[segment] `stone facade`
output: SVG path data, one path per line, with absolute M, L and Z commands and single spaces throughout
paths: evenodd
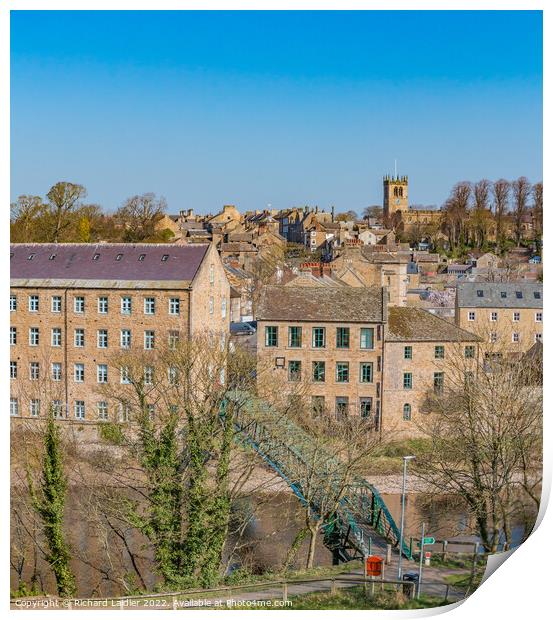
M 483 341 L 483 348 L 498 353 L 522 353 L 527 351 L 537 342 L 541 342 L 543 338 L 543 288 L 541 283 L 481 282 L 482 283 L 458 283 L 455 308 L 455 322 L 461 328 L 479 335 Z
M 109 364 L 111 356 L 127 349 L 143 350 L 165 344 L 176 338 L 186 338 L 191 334 L 208 331 L 229 333 L 230 290 L 222 264 L 214 247 L 209 245 L 191 255 L 184 249 L 152 244 L 117 246 L 128 260 L 145 253 L 144 265 L 147 270 L 148 255 L 167 251 L 168 260 L 186 261 L 188 256 L 199 263 L 192 268 L 193 277 L 189 280 L 163 280 L 163 268 L 159 266 L 160 280 L 71 279 L 71 262 L 97 251 L 103 261 L 103 247 L 86 245 L 50 246 L 60 261 L 68 253 L 66 279 L 20 278 L 20 265 L 12 262 L 11 311 L 11 413 L 22 416 L 44 415 L 52 401 L 59 401 L 59 416 L 80 420 L 117 419 L 118 412 L 107 402 L 107 412 L 103 411 L 101 390 L 104 382 L 121 382 L 120 372 Z M 16 259 L 26 260 L 22 254 L 30 255 L 37 246 L 15 247 Z M 105 259 L 106 276 L 113 270 Z M 38 275 L 41 268 L 39 255 L 36 266 Z
M 371 416 L 379 425 L 382 373 L 383 335 L 387 305 L 382 301 L 383 291 L 376 288 L 370 291 L 345 287 L 314 288 L 302 287 L 295 289 L 274 286 L 265 291 L 257 312 L 257 353 L 260 370 L 272 373 L 271 380 L 292 394 L 300 391 L 311 399 L 313 408 L 332 414 Z M 354 318 L 356 300 L 360 308 L 364 305 L 372 305 L 373 312 L 364 318 Z M 348 300 L 341 309 L 334 304 L 342 296 L 347 296 Z M 306 302 L 304 311 L 294 309 L 303 298 Z M 310 313 L 310 305 L 316 313 L 320 306 L 320 319 Z M 352 306 L 351 314 L 347 312 L 348 304 Z M 323 311 L 323 303 L 329 312 Z

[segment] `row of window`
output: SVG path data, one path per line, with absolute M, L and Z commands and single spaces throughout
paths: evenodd
M 518 300 L 523 298 L 523 292 L 521 291 L 515 291 L 515 296 Z M 539 291 L 534 291 L 532 296 L 536 299 L 540 299 L 541 297 L 541 292 Z M 484 290 L 482 289 L 478 289 L 477 292 L 477 297 L 479 297 L 483 298 L 484 296 Z M 500 297 L 506 300 L 507 296 L 507 291 L 500 291 Z
M 433 372 L 433 386 L 436 393 L 441 393 L 443 389 L 445 376 L 445 372 Z M 403 389 L 408 390 L 413 389 L 413 372 L 403 372 Z
M 492 322 L 498 322 L 498 311 L 491 311 L 489 315 L 489 320 Z M 539 311 L 534 313 L 534 318 L 535 322 L 543 322 L 543 312 Z M 467 318 L 468 316 L 468 321 L 476 321 L 476 311 L 468 311 Z M 520 311 L 514 311 L 512 319 L 513 322 L 519 322 L 521 317 Z
M 319 383 L 326 381 L 326 361 L 313 361 L 311 367 L 311 381 Z M 348 383 L 350 380 L 350 366 L 349 362 L 336 362 L 335 367 L 335 381 L 339 383 Z M 361 362 L 359 365 L 359 376 L 358 378 L 360 383 L 373 383 L 373 362 Z M 298 360 L 290 360 L 288 363 L 288 377 L 289 381 L 300 381 L 302 377 L 302 362 Z
M 318 349 L 326 348 L 327 344 L 327 328 L 323 327 L 313 327 L 311 330 L 311 348 Z M 303 328 L 300 326 L 289 326 L 288 331 L 287 347 L 292 348 L 301 348 L 303 343 Z M 351 345 L 351 335 L 349 327 L 337 327 L 335 333 L 335 347 L 341 349 L 348 349 Z M 374 328 L 360 328 L 360 336 L 359 347 L 366 350 L 374 349 Z M 265 326 L 265 347 L 279 347 L 279 326 Z M 380 326 L 377 327 L 377 338 L 380 339 Z
M 132 314 L 133 308 L 133 300 L 131 296 L 122 296 L 120 302 L 120 310 L 121 314 L 126 315 Z M 145 297 L 143 303 L 143 311 L 145 315 L 156 315 L 156 297 Z M 168 314 L 174 316 L 179 316 L 181 309 L 181 302 L 180 298 L 169 298 L 168 303 Z M 75 314 L 84 314 L 85 310 L 85 296 L 73 296 L 73 309 Z M 108 314 L 109 304 L 109 300 L 107 296 L 102 296 L 97 298 L 97 312 L 104 315 Z M 28 295 L 28 308 L 30 312 L 38 312 L 40 306 L 39 295 Z M 56 313 L 61 313 L 62 309 L 62 296 L 51 296 L 51 312 Z M 10 311 L 17 311 L 17 295 L 13 294 L 10 297 Z M 223 298 L 221 304 L 221 312 L 222 318 L 225 318 L 227 313 L 227 299 Z M 209 297 L 209 313 L 214 314 L 214 297 Z
M 435 345 L 434 350 L 434 359 L 445 359 L 445 345 Z M 475 357 L 475 346 L 471 345 L 467 345 L 464 349 L 464 356 L 469 359 Z M 413 347 L 410 345 L 404 347 L 404 356 L 403 356 L 405 360 L 413 360 Z
M 154 349 L 156 336 L 154 330 L 145 330 L 143 334 L 143 345 L 145 350 L 149 350 Z M 104 349 L 108 348 L 108 329 L 101 329 L 96 331 L 96 340 L 97 348 Z M 132 343 L 132 333 L 130 329 L 121 329 L 119 341 L 121 348 L 126 349 L 130 348 Z M 73 341 L 75 347 L 80 348 L 85 347 L 85 330 L 82 328 L 75 328 Z M 51 328 L 51 346 L 56 347 L 62 347 L 62 328 Z M 31 327 L 28 332 L 29 336 L 29 346 L 37 346 L 40 344 L 40 328 L 36 327 Z M 168 343 L 171 348 L 176 347 L 180 337 L 180 330 L 168 330 Z M 10 327 L 10 345 L 16 345 L 18 336 L 16 327 Z
M 87 419 L 85 401 L 76 399 L 73 403 L 73 414 L 76 419 L 81 420 Z M 95 418 L 101 420 L 108 420 L 109 412 L 107 401 L 99 401 L 95 403 Z M 68 412 L 66 412 L 61 400 L 51 400 L 50 405 L 51 410 L 55 418 L 64 418 L 68 417 Z M 40 399 L 30 399 L 28 402 L 30 416 L 37 417 L 41 414 L 41 408 L 42 404 Z M 118 411 L 118 420 L 122 422 L 129 421 L 129 417 L 130 409 L 127 403 L 118 403 L 117 407 Z M 11 397 L 10 400 L 10 416 L 20 416 L 20 403 L 18 398 Z M 146 405 L 148 413 L 152 418 L 155 414 L 155 404 Z
M 152 315 L 156 313 L 156 297 L 145 297 L 143 303 L 143 310 L 145 315 Z M 121 314 L 132 314 L 133 300 L 131 296 L 122 296 L 120 302 L 120 310 Z M 76 314 L 83 314 L 85 311 L 85 296 L 73 296 L 73 309 Z M 180 315 L 180 310 L 181 302 L 180 298 L 169 298 L 168 303 L 168 313 L 171 315 Z M 100 314 L 108 314 L 109 304 L 109 300 L 107 296 L 101 296 L 97 298 L 97 312 Z M 50 310 L 54 313 L 62 313 L 62 297 L 55 295 L 50 297 Z M 28 310 L 31 312 L 38 312 L 40 305 L 39 295 L 33 294 L 28 296 Z M 17 295 L 13 294 L 10 297 L 10 311 L 17 311 Z
M 85 363 L 75 363 L 73 367 L 73 378 L 75 382 L 80 383 L 85 381 Z M 96 377 L 98 383 L 108 383 L 108 364 L 96 364 Z M 62 363 L 58 362 L 53 362 L 50 364 L 51 376 L 52 381 L 62 381 Z M 29 362 L 29 380 L 40 380 L 40 363 L 35 361 Z M 144 369 L 143 384 L 152 386 L 154 378 L 154 368 L 147 365 Z M 170 367 L 167 371 L 169 385 L 175 385 L 178 383 L 179 375 L 178 367 Z M 10 361 L 10 379 L 17 379 L 19 366 L 17 361 Z M 120 369 L 120 382 L 124 384 L 130 383 L 129 370 L 124 367 Z
M 368 396 L 361 397 L 354 403 L 350 402 L 349 396 L 337 396 L 334 401 L 335 407 L 335 414 L 341 417 L 352 415 L 359 415 L 364 418 L 370 417 L 373 412 L 373 398 Z M 328 412 L 326 400 L 324 396 L 312 396 L 311 402 L 312 404 L 312 413 L 315 415 L 322 415 Z M 376 405 L 374 409 L 375 416 L 379 416 L 380 401 L 376 399 Z
M 521 343 L 521 334 L 518 332 L 512 332 L 512 343 Z M 489 336 L 489 340 L 492 344 L 498 342 L 498 335 L 496 331 L 490 332 Z M 534 343 L 542 342 L 543 337 L 541 333 L 534 333 Z

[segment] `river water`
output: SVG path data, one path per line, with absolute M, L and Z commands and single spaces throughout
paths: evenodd
M 74 488 L 70 490 L 67 511 L 69 541 L 73 550 L 73 569 L 77 575 L 79 596 L 114 596 L 126 593 L 125 584 L 141 589 L 155 587 L 156 577 L 151 570 L 152 560 L 149 548 L 142 536 L 130 527 L 121 527 L 117 533 L 96 519 L 83 500 L 86 491 Z M 279 566 L 284 560 L 297 531 L 304 526 L 304 513 L 297 499 L 289 493 L 274 493 L 247 497 L 236 504 L 225 560 L 232 569 L 241 567 L 256 574 Z M 426 523 L 426 534 L 437 539 L 477 540 L 471 533 L 469 520 L 461 504 L 448 497 L 430 497 L 419 493 L 406 496 L 405 536 L 419 537 L 422 522 Z M 44 591 L 55 592 L 50 570 L 31 543 L 32 524 L 27 520 L 24 528 L 17 528 L 19 520 L 13 518 L 14 510 L 19 516 L 27 514 L 16 498 L 12 500 L 12 588 L 17 588 L 20 574 L 24 581 L 29 582 L 35 572 Z M 316 549 L 315 566 L 331 565 L 331 554 L 324 546 L 320 535 Z M 399 494 L 382 495 L 395 519 L 399 525 L 401 500 Z M 307 554 L 307 539 L 299 549 L 294 568 L 304 568 Z M 524 529 L 518 522 L 514 529 L 515 542 L 520 542 Z M 233 530 L 243 526 L 241 537 Z

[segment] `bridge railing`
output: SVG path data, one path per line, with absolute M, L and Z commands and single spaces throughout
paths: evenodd
M 313 438 L 291 420 L 275 411 L 269 403 L 241 392 L 237 397 L 243 405 L 236 419 L 237 431 L 260 455 L 288 484 L 303 503 L 316 504 L 316 498 L 306 499 L 301 488 L 301 470 L 324 461 L 326 472 L 321 473 L 328 485 L 328 474 L 339 472 L 344 465 L 332 455 L 320 456 L 323 452 L 318 446 L 314 446 Z M 340 527 L 347 528 L 362 555 L 366 554 L 367 550 L 361 525 L 367 526 L 380 534 L 395 546 L 400 545 L 400 532 L 382 497 L 375 487 L 363 479 L 355 479 L 349 488 L 349 492 L 342 498 L 337 516 Z M 410 546 L 404 539 L 401 543 L 401 548 L 405 556 L 411 558 Z M 311 505 L 316 510 L 318 506 Z

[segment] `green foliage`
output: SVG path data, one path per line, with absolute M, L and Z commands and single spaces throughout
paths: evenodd
M 106 422 L 98 425 L 98 431 L 101 438 L 108 443 L 115 445 L 120 445 L 124 443 L 125 437 L 122 425 L 110 422 Z
M 43 596 L 44 594 L 39 588 L 37 583 L 35 582 L 30 585 L 23 581 L 21 581 L 17 589 L 10 591 L 10 598 L 21 598 L 37 596 Z
M 373 596 L 369 596 L 370 589 L 366 593 L 361 585 L 350 588 L 340 588 L 336 594 L 326 592 L 314 593 L 290 597 L 293 610 L 312 609 L 378 609 L 385 610 L 408 609 L 417 609 L 440 606 L 446 604 L 443 599 L 423 595 L 418 599 L 408 599 L 394 590 L 387 590 L 381 591 L 377 589 Z
M 49 414 L 43 440 L 44 448 L 41 476 L 41 487 L 39 492 L 34 488 L 29 471 L 28 478 L 30 493 L 33 505 L 41 521 L 48 551 L 46 558 L 54 573 L 59 596 L 64 597 L 75 596 L 76 592 L 75 578 L 70 566 L 70 550 L 64 535 L 64 515 L 67 481 L 64 473 L 63 456 L 60 433 L 57 427 L 52 414 Z

